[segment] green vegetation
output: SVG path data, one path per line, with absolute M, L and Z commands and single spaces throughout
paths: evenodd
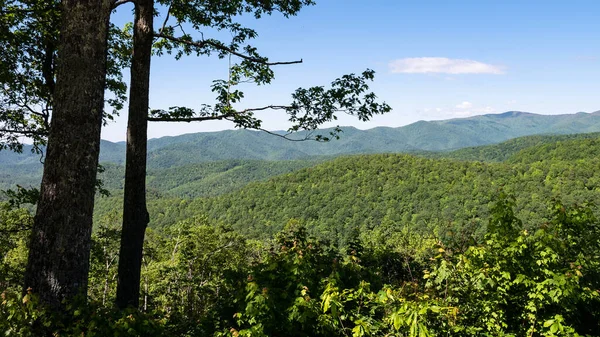
M 558 147 L 561 142 L 572 140 L 591 139 L 597 139 L 600 135 L 599 133 L 588 133 L 586 134 L 558 135 L 540 135 L 515 138 L 499 144 L 475 147 L 465 148 L 445 153 L 433 153 L 423 154 L 423 156 L 434 158 L 442 157 L 452 159 L 472 161 L 496 162 L 508 161 L 511 157 L 516 155 L 522 150 L 530 148 L 537 148 L 542 144 L 553 144 Z M 545 158 L 558 159 L 551 156 L 546 156 Z
M 418 122 L 404 127 L 394 128 L 381 127 L 368 130 L 358 130 L 354 128 L 343 128 L 342 137 L 334 142 L 325 143 L 309 142 L 291 142 L 256 131 L 244 130 L 231 130 L 216 132 L 191 134 L 148 140 L 148 168 L 153 169 L 174 167 L 205 162 L 239 159 L 276 161 L 281 160 L 295 160 L 318 156 L 337 156 L 345 154 L 389 153 L 431 151 L 445 151 L 497 143 L 520 137 L 532 135 L 553 134 L 557 135 L 576 134 L 570 137 L 586 137 L 580 133 L 600 132 L 600 111 L 589 114 L 580 114 L 549 116 L 521 113 L 478 116 L 462 119 L 443 121 Z M 101 141 L 100 162 L 123 165 L 125 158 L 125 142 Z M 31 146 L 24 145 L 24 153 L 0 152 L 0 165 L 40 164 L 39 155 L 30 153 Z M 514 150 L 544 142 L 564 139 L 563 136 L 537 136 L 507 142 L 505 147 L 510 147 Z M 457 151 L 457 159 L 482 160 L 481 154 L 474 153 L 459 155 Z M 487 151 L 485 148 L 464 151 Z M 324 128 L 323 134 L 333 130 Z M 299 133 L 296 137 L 302 138 L 305 134 Z
M 306 153 L 298 152 L 290 158 L 304 158 L 296 160 L 244 160 L 240 159 L 218 160 L 219 156 L 208 156 L 209 161 L 195 162 L 187 154 L 193 150 L 170 152 L 169 159 L 174 161 L 170 165 L 155 163 L 156 158 L 162 158 L 161 154 L 151 154 L 164 145 L 176 149 L 179 143 L 189 144 L 190 148 L 197 146 L 201 148 L 201 143 L 191 142 L 187 139 L 198 135 L 185 135 L 156 140 L 162 142 L 160 146 L 151 140 L 147 185 L 151 194 L 167 197 L 193 198 L 204 196 L 214 196 L 234 191 L 253 181 L 261 181 L 272 177 L 315 165 L 334 158 L 334 156 L 307 157 Z M 597 139 L 600 134 L 596 133 L 589 134 L 529 136 L 509 140 L 499 144 L 467 148 L 448 152 L 414 152 L 419 156 L 430 158 L 444 158 L 468 161 L 497 162 L 508 161 L 521 150 L 543 144 L 582 139 Z M 0 155 L 0 164 L 2 168 L 0 175 L 0 190 L 13 189 L 17 185 L 26 187 L 39 185 L 42 170 L 38 156 L 24 154 L 12 154 L 2 151 Z M 105 188 L 118 196 L 124 185 L 123 153 L 119 143 L 102 142 L 104 148 L 111 148 L 105 151 L 103 166 L 107 171 L 100 175 Z M 226 131 L 240 137 L 232 142 L 229 146 L 235 147 L 236 142 L 246 142 L 244 133 L 256 133 L 249 131 Z M 370 152 L 386 152 L 374 145 Z M 338 141 L 328 144 L 312 144 L 316 146 L 339 145 Z M 278 158 L 274 153 L 270 155 L 255 157 L 262 159 L 269 157 Z M 345 153 L 342 149 L 338 149 L 338 153 Z M 362 152 L 355 149 L 348 152 Z M 223 152 L 227 153 L 230 149 L 225 148 Z M 272 141 L 278 138 L 270 136 Z M 594 151 L 592 147 L 585 151 Z M 257 153 L 262 152 L 256 148 Z M 178 164 L 184 162 L 188 164 Z
M 336 240 L 342 247 L 347 243 L 352 232 L 357 229 L 363 232 L 386 229 L 392 231 L 404 230 L 424 236 L 451 236 L 460 241 L 468 237 L 481 240 L 489 213 L 489 207 L 500 190 L 513 195 L 517 198 L 516 214 L 527 223 L 541 223 L 549 220 L 548 203 L 553 199 L 559 199 L 568 204 L 591 202 L 600 204 L 599 183 L 600 177 L 596 169 L 600 165 L 598 139 L 585 136 L 525 149 L 510 156 L 507 161 L 500 163 L 487 163 L 423 158 L 407 155 L 368 155 L 344 157 L 260 183 L 252 183 L 235 192 L 211 198 L 202 198 L 191 200 L 179 198 L 155 198 L 150 200 L 151 226 L 155 228 L 167 227 L 179 221 L 204 213 L 213 221 L 224 223 L 253 238 L 269 238 L 281 229 L 283 224 L 291 218 L 303 220 L 313 235 Z M 97 217 L 113 208 L 119 197 L 98 200 Z M 548 159 L 548 152 L 556 157 Z
M 106 264 L 119 249 L 113 243 L 119 231 L 111 229 L 110 216 L 95 235 L 89 304 L 73 304 L 62 314 L 48 311 L 38 305 L 35 297 L 29 294 L 22 298 L 11 291 L 4 291 L 0 308 L 0 328 L 9 335 L 38 336 L 42 330 L 57 336 L 83 335 L 88 336 L 288 336 L 470 336 L 477 335 L 510 336 L 598 336 L 600 313 L 600 224 L 590 208 L 553 204 L 550 221 L 540 225 L 529 224 L 527 231 L 513 212 L 514 200 L 501 195 L 492 208 L 487 232 L 482 243 L 469 245 L 460 249 L 448 247 L 443 240 L 422 243 L 427 256 L 417 258 L 383 244 L 373 246 L 356 237 L 342 253 L 329 243 L 309 235 L 304 225 L 296 221 L 289 222 L 273 239 L 257 242 L 248 240 L 226 227 L 209 225 L 206 218 L 196 218 L 181 222 L 163 231 L 151 231 L 147 237 L 142 278 L 142 311 L 115 311 L 110 304 L 114 295 L 116 267 Z M 388 244 L 402 245 L 390 238 Z
M 600 209 L 593 205 L 600 204 L 600 134 L 524 137 L 496 145 L 441 153 L 356 155 L 336 158 L 290 161 L 227 160 L 148 170 L 150 225 L 145 241 L 139 310 L 114 310 L 121 218 L 118 208 L 123 177 L 121 165 L 104 164 L 103 181 L 114 195 L 97 200 L 87 303 L 73 302 L 61 314 L 41 306 L 33 294 L 20 295 L 31 216 L 27 209 L 15 209 L 4 203 L 0 208 L 0 284 L 3 290 L 0 311 L 0 330 L 16 336 L 37 336 L 41 334 L 97 336 L 514 336 L 600 336 Z

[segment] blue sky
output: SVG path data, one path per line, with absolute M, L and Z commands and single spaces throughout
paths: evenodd
M 240 18 L 244 24 L 258 31 L 259 37 L 250 43 L 273 61 L 303 59 L 303 64 L 276 67 L 276 78 L 270 86 L 262 87 L 245 86 L 246 98 L 237 108 L 289 103 L 291 92 L 301 86 L 326 85 L 341 75 L 370 68 L 377 72 L 372 88 L 380 98 L 392 106 L 394 111 L 364 124 L 344 115 L 336 124 L 355 126 L 362 129 L 378 126 L 398 127 L 420 120 L 444 119 L 517 110 L 545 114 L 575 113 L 581 111 L 592 112 L 600 109 L 600 19 L 600 1 L 582 0 L 461 1 L 423 0 L 418 1 L 378 0 L 317 0 L 317 5 L 303 9 L 298 16 L 286 19 L 278 15 L 257 20 L 248 17 Z M 176 62 L 172 56 L 153 57 L 151 76 L 151 108 L 166 108 L 173 105 L 194 107 L 215 102 L 209 85 L 213 79 L 227 78 L 228 60 L 191 56 Z M 205 131 L 213 131 L 232 128 L 227 122 L 204 122 L 185 124 L 154 123 L 149 128 L 150 137 Z M 103 130 L 103 138 L 114 141 L 125 140 L 126 111 L 121 117 Z M 286 116 L 279 112 L 262 114 L 266 129 L 287 129 Z M 122 6 L 112 18 L 119 26 L 132 19 L 131 6 Z

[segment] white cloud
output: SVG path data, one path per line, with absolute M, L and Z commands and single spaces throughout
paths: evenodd
M 465 101 L 457 105 L 456 106 L 457 109 L 470 109 L 473 105 L 473 104 L 467 101 Z
M 389 67 L 392 73 L 436 73 L 459 74 L 504 74 L 503 70 L 500 67 L 472 60 L 464 59 L 452 59 L 441 57 L 419 57 L 417 58 L 405 58 L 395 60 L 389 63 Z

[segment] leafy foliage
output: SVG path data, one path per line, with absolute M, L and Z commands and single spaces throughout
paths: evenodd
M 27 258 L 27 246 L 29 230 L 33 222 L 33 218 L 27 209 L 15 209 L 6 203 L 0 203 L 0 290 L 8 289 L 17 290 L 21 283 Z
M 22 141 L 24 136 L 33 141 L 32 152 L 39 156 L 46 144 L 52 112 L 55 81 L 56 55 L 60 37 L 59 30 L 61 14 L 60 1 L 50 0 L 34 0 L 20 1 L 8 0 L 2 2 L 0 17 L 0 57 L 2 61 L 0 68 L 0 150 L 9 149 L 21 153 L 24 148 Z M 126 86 L 123 81 L 122 70 L 127 65 L 131 48 L 126 33 L 112 25 L 110 29 L 109 47 L 110 52 L 108 57 L 106 87 L 113 95 L 106 102 L 115 110 L 104 115 L 105 121 L 113 118 L 123 106 L 125 100 Z
M 410 256 L 403 256 L 373 243 L 363 243 L 357 233 L 345 252 L 341 252 L 335 245 L 311 236 L 302 222 L 292 221 L 271 241 L 261 243 L 249 241 L 227 228 L 209 225 L 206 218 L 190 219 L 162 232 L 151 231 L 147 237 L 144 260 L 142 313 L 134 311 L 115 312 L 108 303 L 74 304 L 61 314 L 40 307 L 31 293 L 21 297 L 10 291 L 3 292 L 0 308 L 0 329 L 9 335 L 36 336 L 42 331 L 62 335 L 102 336 L 174 335 L 187 336 L 415 336 L 471 336 L 475 335 L 506 336 L 598 336 L 600 332 L 597 322 L 600 318 L 600 224 L 589 206 L 566 207 L 556 201 L 551 209 L 552 217 L 546 224 L 525 226 L 515 217 L 513 197 L 501 196 L 494 204 L 489 220 L 490 224 L 482 242 L 460 249 L 449 247 L 439 240 L 420 242 L 431 257 L 411 262 L 411 267 L 398 272 L 387 260 L 409 261 Z M 110 238 L 119 236 L 102 227 L 95 235 L 96 254 L 92 257 L 94 267 L 104 271 L 106 253 L 118 251 Z M 91 287 L 90 298 L 98 298 L 102 283 L 101 273 L 92 273 L 92 279 L 99 287 Z M 110 293 L 114 293 L 114 283 L 109 283 Z M 391 241 L 405 236 L 399 232 Z

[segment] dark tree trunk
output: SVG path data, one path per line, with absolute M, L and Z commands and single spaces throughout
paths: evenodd
M 108 24 L 111 11 L 111 1 L 65 0 L 61 3 L 63 9 L 53 112 L 41 188 L 41 194 L 32 232 L 24 285 L 38 294 L 43 302 L 60 309 L 62 300 L 68 300 L 79 294 L 86 295 L 87 289 L 96 175 L 98 161 L 102 115 L 104 104 Z
M 146 206 L 146 179 L 147 129 L 147 119 L 149 108 L 149 95 L 150 67 L 153 37 L 153 0 L 136 0 L 133 45 L 133 55 L 131 69 L 131 75 L 127 137 L 126 167 L 124 197 L 123 224 L 119 260 L 117 294 L 116 303 L 119 308 L 133 307 L 138 308 L 139 304 L 141 269 L 144 237 L 149 218 Z

